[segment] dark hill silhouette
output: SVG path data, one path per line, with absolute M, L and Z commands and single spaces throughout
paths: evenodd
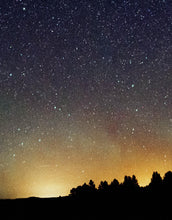
M 71 189 L 69 196 L 54 198 L 45 198 L 45 199 L 33 197 L 26 199 L 4 200 L 0 200 L 0 206 L 1 216 L 6 216 L 2 219 L 8 219 L 12 218 L 21 219 L 72 219 L 80 220 L 83 219 L 87 220 L 91 219 L 132 219 L 147 220 L 151 219 L 164 220 L 172 219 L 172 209 L 171 211 L 172 204 L 171 200 L 172 196 L 172 172 L 168 170 L 163 179 L 158 172 L 154 172 L 149 185 L 145 187 L 140 187 L 138 183 L 137 178 L 133 175 L 132 177 L 128 176 L 124 176 L 124 180 L 121 184 L 115 178 L 109 185 L 107 181 L 101 181 L 97 189 L 93 180 L 90 180 L 88 184 L 84 183 L 84 184 L 75 188 Z

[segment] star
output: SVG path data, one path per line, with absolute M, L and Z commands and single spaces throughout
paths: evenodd
M 109 181 L 116 178 L 122 181 L 124 173 L 128 175 L 135 173 L 140 182 L 143 178 L 148 179 L 154 170 L 158 170 L 163 175 L 171 165 L 172 156 L 171 122 L 171 87 L 170 83 L 171 57 L 170 49 L 171 45 L 171 25 L 169 17 L 169 1 L 149 1 L 149 4 L 138 0 L 116 1 L 52 1 L 50 5 L 48 1 L 26 1 L 20 0 L 14 1 L 6 0 L 4 7 L 1 7 L 0 44 L 0 149 L 0 176 L 5 177 L 0 185 L 2 198 L 42 196 L 34 189 L 46 186 L 48 181 L 59 187 L 63 185 L 60 194 L 67 195 L 69 187 L 79 185 L 88 178 L 95 179 L 96 184 L 102 179 Z

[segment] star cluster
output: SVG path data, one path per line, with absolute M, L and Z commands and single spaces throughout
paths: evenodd
M 7 0 L 0 3 L 0 125 L 0 175 L 1 179 L 0 188 L 0 194 L 2 198 L 10 198 L 30 196 L 47 196 L 66 195 L 70 188 L 91 178 L 98 182 L 102 179 L 112 180 L 115 176 L 120 180 L 127 174 L 136 174 L 141 185 L 147 184 L 154 169 L 162 173 L 172 168 L 172 132 L 171 67 L 172 54 L 171 47 L 171 6 L 169 0 L 151 0 L 145 1 L 119 0 L 60 0 L 56 1 L 30 0 Z

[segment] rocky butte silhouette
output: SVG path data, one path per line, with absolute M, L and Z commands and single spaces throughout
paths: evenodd
M 115 178 L 109 185 L 107 181 L 101 181 L 97 189 L 93 180 L 90 180 L 88 184 L 84 183 L 83 185 L 72 188 L 69 195 L 64 197 L 50 198 L 40 198 L 32 197 L 24 199 L 4 200 L 0 200 L 0 205 L 1 215 L 3 219 L 8 219 L 12 218 L 19 219 L 72 219 L 80 220 L 83 219 L 87 220 L 100 219 L 129 219 L 150 220 L 148 219 L 168 220 L 172 219 L 171 203 L 172 193 L 172 172 L 168 171 L 162 178 L 158 172 L 153 172 L 151 180 L 149 185 L 144 187 L 139 186 L 136 176 L 125 176 L 124 180 L 121 184 Z

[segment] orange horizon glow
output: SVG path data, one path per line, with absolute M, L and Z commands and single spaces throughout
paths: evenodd
M 97 187 L 101 180 L 105 180 L 109 183 L 115 178 L 121 183 L 124 179 L 125 175 L 130 176 L 135 175 L 140 186 L 144 186 L 150 184 L 152 173 L 155 171 L 159 172 L 163 178 L 166 172 L 170 170 L 172 166 L 172 162 L 170 159 L 170 151 L 166 151 L 165 158 L 161 151 L 162 147 L 158 147 L 165 141 L 158 139 L 155 141 L 149 139 L 141 138 L 139 134 L 132 137 L 132 138 L 128 144 L 123 144 L 121 140 L 115 141 L 111 136 L 107 136 L 106 131 L 102 130 L 96 132 L 92 130 L 92 139 L 94 136 L 94 142 L 87 138 L 86 134 L 80 133 L 68 148 L 60 147 L 63 143 L 63 139 L 57 136 L 54 140 L 42 140 L 40 144 L 42 149 L 38 151 L 34 150 L 34 155 L 26 146 L 25 151 L 21 149 L 17 151 L 15 157 L 9 166 L 9 170 L 5 171 L 1 174 L 1 177 L 4 181 L 1 188 L 6 192 L 1 198 L 10 198 L 29 197 L 33 196 L 38 197 L 50 197 L 65 196 L 69 194 L 71 189 L 86 182 L 87 184 L 91 178 L 95 183 Z M 37 137 L 35 135 L 30 137 L 26 145 L 31 146 L 34 145 L 34 141 Z M 20 157 L 21 153 L 26 159 L 24 162 Z M 87 130 L 87 135 L 90 135 L 91 131 Z M 47 151 L 53 147 L 53 152 Z M 144 141 L 145 147 L 143 148 L 142 146 Z
M 121 184 L 126 176 L 135 175 L 140 186 L 145 186 L 150 183 L 153 172 L 157 171 L 163 179 L 165 173 L 172 169 L 172 124 L 171 67 L 171 44 L 170 1 L 143 1 L 139 0 L 115 1 L 97 0 L 93 1 L 71 1 L 67 0 L 59 1 L 48 1 L 6 0 L 0 11 L 1 18 L 0 27 L 0 92 L 0 198 L 49 197 L 67 196 L 71 189 L 93 180 L 97 188 L 101 181 L 106 181 L 110 184 L 116 178 Z
M 12 199 L 17 198 L 25 198 L 34 196 L 35 197 L 45 198 L 52 197 L 66 196 L 69 195 L 70 191 L 73 187 L 76 187 L 85 183 L 86 182 L 87 184 L 91 178 L 95 183 L 97 188 L 100 182 L 100 181 L 105 180 L 110 184 L 113 179 L 117 179 L 120 183 L 122 183 L 125 175 L 130 176 L 135 175 L 138 181 L 138 184 L 142 187 L 143 187 L 149 184 L 151 180 L 152 174 L 154 171 L 158 171 L 163 179 L 165 173 L 170 170 L 161 169 L 157 170 L 153 169 L 146 170 L 145 174 L 142 174 L 140 170 L 139 169 L 134 172 L 129 171 L 127 172 L 123 171 L 124 175 L 116 174 L 112 175 L 112 171 L 106 172 L 99 172 L 85 176 L 80 177 L 75 179 L 74 176 L 69 183 L 67 179 L 69 180 L 69 175 L 65 182 L 64 178 L 63 181 L 56 177 L 53 177 L 52 174 L 47 172 L 45 173 L 36 174 L 36 176 L 33 175 L 31 179 L 29 179 L 26 175 L 25 180 L 26 180 L 24 185 L 22 178 L 19 183 L 17 180 L 10 184 L 8 185 L 10 194 L 7 195 L 7 197 Z M 12 194 L 14 190 L 15 194 Z

